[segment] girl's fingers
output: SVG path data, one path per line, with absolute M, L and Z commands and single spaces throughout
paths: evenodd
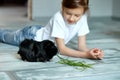
M 100 51 L 100 53 L 98 57 L 100 59 L 102 59 L 104 57 L 104 53 L 101 49 Z
M 91 49 L 90 53 L 93 58 L 96 59 L 102 59 L 104 55 L 104 52 L 101 50 L 97 48 L 92 48 L 94 49 Z
M 91 49 L 90 52 L 90 54 L 93 59 L 97 59 L 98 53 L 97 55 L 95 49 Z

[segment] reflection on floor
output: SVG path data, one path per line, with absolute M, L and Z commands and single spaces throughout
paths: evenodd
M 51 62 L 44 63 L 38 62 L 25 62 L 20 59 L 19 55 L 16 54 L 18 50 L 18 47 L 13 46 L 1 43 L 0 44 L 0 80 L 104 80 L 102 79 L 109 80 L 119 80 L 120 78 L 120 36 L 120 21 L 116 21 L 111 19 L 101 18 L 97 18 L 99 19 L 90 19 L 89 22 L 90 29 L 91 31 L 87 38 L 87 42 L 88 46 L 92 48 L 94 47 L 98 47 L 104 50 L 105 54 L 105 56 L 103 60 L 94 60 L 75 58 L 68 57 L 66 58 L 73 59 L 83 61 L 94 64 L 93 67 L 95 69 L 88 69 L 84 71 L 77 70 L 77 69 L 73 67 L 60 64 L 56 63 L 60 59 L 56 56 L 54 57 Z M 4 28 L 17 29 L 24 27 L 26 25 L 36 24 L 40 24 L 45 25 L 46 22 L 40 22 L 30 21 L 25 18 L 18 17 L 12 18 L 6 19 L 8 18 L 3 17 L 3 21 L 0 17 L 0 28 Z M 67 46 L 74 48 L 78 47 L 77 46 L 76 36 L 71 42 Z M 73 44 L 76 44 L 74 47 Z

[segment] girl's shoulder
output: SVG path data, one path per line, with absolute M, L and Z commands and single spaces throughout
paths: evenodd
M 61 11 L 59 11 L 55 13 L 54 16 L 54 17 L 61 16 L 62 16 Z
M 53 17 L 52 18 L 52 19 L 56 20 L 60 20 L 58 21 L 63 20 L 63 17 L 61 11 L 57 11 L 59 12 L 55 13 Z
M 83 22 L 87 20 L 87 16 L 89 15 L 85 14 L 83 15 L 82 15 L 80 20 L 77 22 L 79 23 Z
M 63 18 L 61 11 L 59 11 L 53 15 L 53 17 L 51 17 L 51 18 L 46 26 L 48 26 L 48 27 L 51 26 L 51 27 L 63 27 L 63 25 L 65 25 L 65 22 Z M 56 26 L 57 25 L 57 26 Z M 59 26 L 58 26 L 59 25 Z

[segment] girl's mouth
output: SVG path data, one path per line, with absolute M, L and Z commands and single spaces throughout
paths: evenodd
M 74 24 L 76 22 L 74 21 L 67 20 L 68 23 L 70 24 Z

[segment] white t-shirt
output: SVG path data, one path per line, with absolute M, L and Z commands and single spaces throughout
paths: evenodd
M 39 41 L 46 40 L 46 39 L 50 40 L 54 42 L 55 41 L 55 37 L 64 39 L 66 45 L 77 33 L 78 36 L 82 36 L 87 34 L 88 32 L 89 34 L 89 30 L 87 20 L 87 16 L 85 15 L 82 16 L 80 20 L 76 23 L 71 25 L 66 22 L 63 17 L 61 11 L 60 11 L 56 13 L 50 20 L 46 26 L 40 29 L 36 32 L 36 35 L 34 39 L 37 41 Z

